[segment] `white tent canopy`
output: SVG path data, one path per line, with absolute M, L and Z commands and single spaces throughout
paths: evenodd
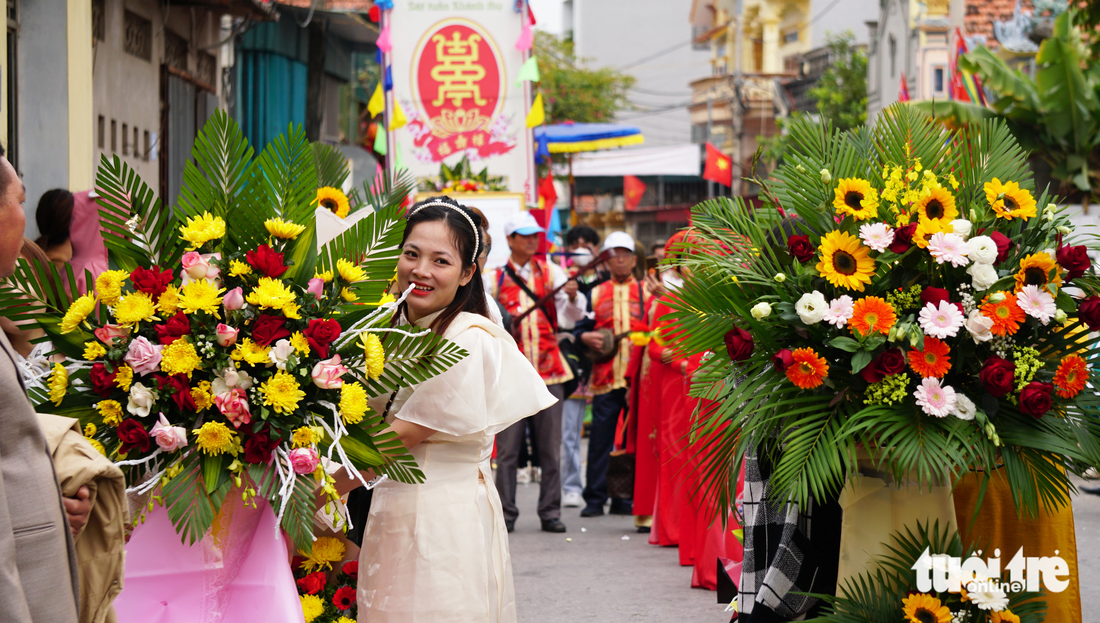
M 606 176 L 610 177 L 630 175 L 639 176 L 674 175 L 699 176 L 701 171 L 701 147 L 698 143 L 666 147 L 611 150 L 576 154 L 573 160 L 573 176 L 578 177 Z

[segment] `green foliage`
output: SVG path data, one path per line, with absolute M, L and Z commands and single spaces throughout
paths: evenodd
M 507 190 L 503 176 L 490 176 L 487 167 L 475 173 L 467 155 L 463 155 L 461 160 L 452 167 L 440 162 L 440 175 L 436 178 L 429 177 L 421 178 L 419 185 L 420 191 L 435 192 L 484 192 L 503 191 Z
M 610 122 L 616 113 L 628 106 L 627 90 L 636 82 L 633 77 L 610 68 L 592 69 L 585 66 L 585 61 L 576 57 L 572 40 L 560 40 L 553 35 L 542 31 L 535 31 L 533 52 L 538 60 L 541 80 L 538 84 L 538 88 L 543 97 L 547 123 L 558 123 L 570 120 L 577 122 Z

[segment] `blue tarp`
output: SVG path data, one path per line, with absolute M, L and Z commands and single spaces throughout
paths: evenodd
M 240 97 L 239 122 L 250 143 L 259 148 L 286 131 L 289 124 L 305 124 L 307 80 L 307 64 L 274 53 L 239 50 L 238 55 L 240 78 Z

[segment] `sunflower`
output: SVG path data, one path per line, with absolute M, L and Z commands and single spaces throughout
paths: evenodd
M 991 623 L 1021 623 L 1020 617 L 1009 610 L 1007 609 L 1000 611 L 991 613 Z
M 996 177 L 991 182 L 983 185 L 987 200 L 998 217 L 1009 219 L 1019 217 L 1025 220 L 1036 216 L 1036 202 L 1028 190 L 1020 188 L 1017 182 L 1010 182 L 1003 184 Z
M 912 236 L 912 242 L 922 249 L 927 247 L 933 235 L 937 233 L 952 233 L 953 228 L 951 222 L 935 219 L 937 220 L 918 220 L 918 225 Z
M 878 194 L 868 181 L 857 178 L 847 178 L 838 180 L 833 205 L 838 214 L 850 214 L 857 220 L 864 220 L 877 216 L 877 209 L 879 202 Z
M 984 299 L 980 309 L 982 314 L 991 319 L 994 323 L 991 332 L 998 336 L 1013 335 L 1019 328 L 1020 323 L 1026 320 L 1025 312 L 1018 306 L 1015 297 L 1006 292 L 1000 292 L 1004 299 L 993 304 L 988 296 Z
M 1057 369 L 1053 380 L 1057 395 L 1062 398 L 1069 399 L 1073 398 L 1084 389 L 1088 376 L 1088 370 L 1085 360 L 1076 354 L 1070 354 L 1062 359 Z
M 853 306 L 853 315 L 848 321 L 848 326 L 861 335 L 866 336 L 872 333 L 877 332 L 883 335 L 887 335 L 898 319 L 893 307 L 880 297 L 866 297 L 856 301 Z
M 951 623 L 953 616 L 948 607 L 943 605 L 939 599 L 924 593 L 915 593 L 903 598 L 903 612 L 908 623 Z
M 821 357 L 811 348 L 799 348 L 792 352 L 793 363 L 786 370 L 786 375 L 793 384 L 802 389 L 811 389 L 821 385 L 828 374 L 829 367 L 825 359 Z
M 869 284 L 875 269 L 875 263 L 869 254 L 869 249 L 861 244 L 860 239 L 845 232 L 831 231 L 823 238 L 818 250 L 822 257 L 816 268 L 832 285 L 862 292 L 865 284 Z
M 316 200 L 320 206 L 331 211 L 340 218 L 345 218 L 348 214 L 350 210 L 348 199 L 344 193 L 338 189 L 331 187 L 323 187 L 318 189 L 317 193 Z
M 909 366 L 923 378 L 935 377 L 939 378 L 944 376 L 951 368 L 949 353 L 951 349 L 945 342 L 934 337 L 926 336 L 924 342 L 924 350 L 913 349 L 908 353 Z
M 916 204 L 915 209 L 921 222 L 928 221 L 939 221 L 946 224 L 957 218 L 959 214 L 953 195 L 945 188 L 938 186 L 928 188 L 921 192 L 920 198 Z
M 1038 252 L 1025 257 L 1020 263 L 1020 268 L 1015 276 L 1016 286 L 1014 292 L 1019 293 L 1026 285 L 1036 285 L 1049 292 L 1048 284 L 1060 286 L 1062 282 L 1061 273 L 1061 268 L 1050 255 L 1045 252 Z M 1053 270 L 1055 274 L 1052 281 L 1050 275 Z

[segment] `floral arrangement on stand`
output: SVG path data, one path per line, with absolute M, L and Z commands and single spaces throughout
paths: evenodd
M 452 167 L 448 167 L 445 163 L 440 163 L 440 175 L 436 178 L 426 177 L 420 179 L 419 190 L 425 192 L 456 193 L 474 193 L 503 191 L 507 190 L 502 176 L 490 176 L 487 168 L 474 172 L 468 156 L 464 155 L 461 160 Z
M 299 551 L 291 563 L 302 606 L 305 623 L 355 623 L 357 616 L 356 590 L 358 578 L 358 561 L 339 562 L 344 559 L 345 547 L 341 541 L 332 537 L 319 537 L 310 553 Z
M 1036 195 L 1024 154 L 1002 123 L 987 121 L 952 132 L 906 106 L 887 108 L 873 127 L 844 132 L 804 121 L 791 129 L 795 149 L 769 181 L 760 182 L 769 204 L 755 209 L 734 198 L 709 201 L 696 207 L 692 226 L 706 239 L 724 244 L 729 254 L 690 253 L 683 260 L 694 272 L 674 301 L 678 348 L 686 354 L 714 352 L 693 379 L 693 394 L 721 404 L 695 433 L 724 435 L 705 460 L 705 480 L 725 505 L 732 501 L 737 469 L 747 451 L 767 452 L 774 464 L 771 485 L 780 499 L 836 494 L 864 459 L 901 482 L 915 477 L 923 487 L 954 483 L 965 471 L 980 471 L 983 493 L 993 472 L 1007 479 L 1020 514 L 1065 506 L 1073 489 L 1068 476 L 1100 463 L 1100 399 L 1085 386 L 1099 384 L 1087 362 L 1099 352 L 1094 331 L 1100 329 L 1100 281 L 1092 272 L 1087 247 L 1075 237 L 1069 218 L 1043 194 Z M 733 417 L 740 426 L 722 426 Z
M 90 442 L 125 471 L 130 492 L 153 494 L 146 511 L 161 503 L 185 541 L 196 542 L 207 532 L 227 496 L 238 495 L 249 505 L 265 499 L 299 549 L 310 552 L 318 487 L 327 494 L 326 506 L 340 503 L 325 465 L 344 465 L 351 474 L 365 468 L 410 483 L 424 478 L 411 457 L 366 401 L 437 374 L 465 355 L 455 345 L 414 327 L 389 328 L 394 302 L 382 304 L 396 265 L 404 222 L 402 205 L 411 188 L 408 180 L 386 180 L 379 192 L 365 191 L 376 211 L 318 249 L 314 215 L 347 176 L 346 162 L 335 149 L 309 142 L 293 127 L 256 157 L 232 119 L 218 111 L 199 136 L 184 175 L 185 184 L 175 211 L 162 204 L 122 161 L 103 159 L 97 181 L 105 241 L 115 268 L 88 280 L 95 289 L 86 293 L 50 287 L 62 281 L 54 268 L 20 260 L 15 277 L 0 288 L 0 313 L 16 320 L 35 319 L 66 361 L 55 364 L 48 379 L 33 379 L 29 393 L 41 410 L 78 417 Z

